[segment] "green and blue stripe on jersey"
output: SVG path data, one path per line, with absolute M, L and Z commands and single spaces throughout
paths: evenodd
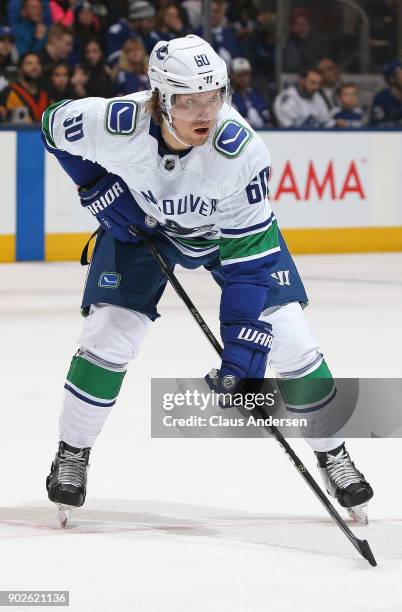
M 281 251 L 277 222 L 272 211 L 267 219 L 256 224 L 242 228 L 221 228 L 220 253 L 220 258 L 225 278 L 220 308 L 220 319 L 223 324 L 231 324 L 237 321 L 254 321 L 258 319 L 266 304 L 272 280 L 270 273 L 272 267 L 279 258 Z
M 161 253 L 171 269 L 178 265 L 188 269 L 204 268 L 210 273 L 223 291 L 222 304 L 229 319 L 231 313 L 238 319 L 245 319 L 247 313 L 255 319 L 259 317 L 262 310 L 294 301 L 308 302 L 301 279 L 279 231 L 280 252 L 278 261 L 267 264 L 265 259 L 261 258 L 240 264 L 223 266 L 219 257 L 219 245 L 215 245 L 214 252 L 194 257 L 181 252 L 177 246 L 177 241 L 168 240 L 166 235 L 159 233 L 154 234 L 153 240 L 157 249 Z M 114 240 L 111 234 L 102 230 L 97 238 L 95 250 L 87 278 L 82 305 L 84 312 L 88 311 L 90 304 L 101 302 L 112 304 L 141 312 L 154 321 L 158 316 L 157 306 L 166 284 L 166 278 L 144 242 L 125 243 Z M 111 287 L 99 282 L 106 270 L 121 278 L 121 282 Z M 278 282 L 275 277 L 281 269 L 288 271 L 287 283 Z M 258 290 L 258 295 L 253 291 L 256 285 Z
M 57 148 L 55 142 L 53 132 L 55 115 L 61 108 L 71 103 L 72 100 L 68 99 L 56 102 L 48 107 L 44 112 L 42 116 L 42 130 L 46 143 L 49 147 L 53 149 Z
M 193 238 L 184 238 L 180 236 L 175 236 L 162 232 L 182 253 L 192 257 L 202 256 L 219 250 L 222 266 L 248 262 L 262 258 L 266 261 L 276 260 L 280 251 L 277 220 L 272 212 L 266 220 L 244 228 L 235 228 L 221 229 L 221 238 L 211 239 L 201 237 Z
M 260 259 L 264 259 L 265 262 L 276 260 L 280 251 L 277 222 L 272 212 L 268 219 L 259 223 L 245 228 L 225 229 L 221 228 L 220 251 L 220 258 L 223 266 L 245 263 Z

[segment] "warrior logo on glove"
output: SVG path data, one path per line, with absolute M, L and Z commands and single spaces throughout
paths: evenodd
M 110 189 L 109 189 L 98 199 L 86 206 L 87 210 L 88 210 L 95 216 L 114 202 L 116 198 L 117 198 L 124 193 L 123 188 L 117 180 Z M 85 197 L 81 195 L 81 199 L 85 201 Z
M 260 332 L 254 328 L 250 328 L 242 327 L 240 332 L 237 337 L 237 338 L 256 344 L 266 347 L 270 349 L 272 347 L 273 337 L 268 331 L 268 333 L 264 332 Z

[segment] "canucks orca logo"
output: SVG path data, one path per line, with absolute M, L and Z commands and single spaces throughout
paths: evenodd
M 252 134 L 250 130 L 235 120 L 225 120 L 216 132 L 213 143 L 215 149 L 220 153 L 226 157 L 231 158 L 237 157 L 245 148 L 252 138 Z
M 168 53 L 168 45 L 164 45 L 160 47 L 159 47 L 157 51 L 156 50 L 156 55 L 159 60 L 164 60 Z
M 119 273 L 111 272 L 103 272 L 99 277 L 98 286 L 102 288 L 107 288 L 112 289 L 117 288 L 120 284 L 121 276 Z

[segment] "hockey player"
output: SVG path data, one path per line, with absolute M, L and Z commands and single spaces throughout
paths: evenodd
M 310 379 L 320 377 L 331 382 L 331 375 L 301 309 L 307 301 L 305 290 L 278 227 L 267 197 L 270 156 L 260 137 L 230 105 L 228 77 L 225 63 L 202 38 L 192 35 L 167 42 L 158 42 L 148 62 L 151 90 L 113 99 L 91 98 L 54 104 L 43 115 L 44 143 L 77 185 L 81 203 L 101 224 L 81 304 L 85 317 L 79 348 L 72 360 L 65 385 L 64 403 L 60 418 L 59 447 L 46 482 L 49 498 L 62 507 L 81 506 L 85 501 L 87 468 L 90 451 L 119 394 L 129 361 L 136 357 L 150 323 L 158 317 L 157 306 L 167 281 L 144 243 L 129 233 L 131 223 L 152 235 L 152 240 L 173 269 L 176 263 L 191 269 L 205 267 L 222 289 L 220 309 L 221 332 L 224 345 L 220 369 L 209 383 L 216 389 L 236 389 L 244 378 L 263 379 L 267 362 L 281 380 L 286 397 L 286 382 L 291 380 L 292 409 L 309 410 L 303 392 Z M 343 439 L 310 439 L 329 492 L 346 508 L 358 508 L 372 497 L 372 490 L 347 453 Z M 309 397 L 308 403 L 318 410 L 329 402 L 327 387 L 324 396 Z M 252 341 L 261 337 L 273 336 L 273 342 Z

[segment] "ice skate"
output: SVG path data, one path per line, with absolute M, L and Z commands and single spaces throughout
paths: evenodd
M 72 511 L 74 507 L 79 507 L 83 505 L 85 500 L 87 476 L 90 448 L 79 449 L 71 447 L 62 441 L 59 444 L 59 448 L 51 467 L 51 471 L 46 480 L 46 485 L 49 499 L 58 505 L 58 519 L 62 527 L 65 528 Z
M 361 524 L 368 524 L 367 507 L 367 503 L 373 496 L 373 491 L 369 483 L 365 480 L 364 476 L 355 466 L 345 448 L 344 443 L 340 447 L 328 452 L 315 452 L 318 459 L 318 465 L 327 491 L 331 496 L 335 497 L 341 506 L 346 508 L 352 519 Z

